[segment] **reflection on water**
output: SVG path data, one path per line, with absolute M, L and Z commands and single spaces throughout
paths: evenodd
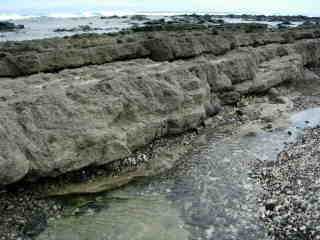
M 259 159 L 263 160 L 276 158 L 277 154 L 284 146 L 284 141 L 293 141 L 295 137 L 294 131 L 303 124 L 315 125 L 320 123 L 320 109 L 312 109 L 292 116 L 293 125 L 289 129 L 294 133 L 289 135 L 288 130 L 282 131 L 266 132 L 256 136 L 246 137 L 213 138 L 206 146 L 196 149 L 187 156 L 183 164 L 170 173 L 151 179 L 147 179 L 137 182 L 119 190 L 86 199 L 89 204 L 74 208 L 75 204 L 71 204 L 66 215 L 61 219 L 49 221 L 49 228 L 36 239 L 51 239 L 59 240 L 112 239 L 124 240 L 133 239 L 139 240 L 164 239 L 168 240 L 175 239 L 217 239 L 221 240 L 228 239 L 246 240 L 269 239 L 262 224 L 259 220 L 259 207 L 257 203 L 257 197 L 261 189 L 249 176 L 251 163 Z

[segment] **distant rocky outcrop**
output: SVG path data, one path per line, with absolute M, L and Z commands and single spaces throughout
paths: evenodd
M 91 26 L 87 25 L 81 25 L 75 28 L 58 28 L 53 31 L 56 32 L 83 32 L 96 31 L 103 30 L 103 28 L 92 28 Z
M 17 25 L 11 22 L 0 22 L 0 32 L 4 32 L 13 31 L 21 29 L 24 29 L 24 25 Z
M 263 92 L 284 82 L 299 81 L 306 75 L 305 66 L 309 67 L 320 63 L 320 32 L 316 30 L 282 31 L 254 33 L 213 33 L 210 29 L 191 31 L 166 31 L 137 33 L 112 36 L 102 35 L 91 35 L 20 42 L 9 42 L 0 44 L 0 184 L 6 185 L 27 177 L 32 178 L 54 176 L 86 167 L 102 165 L 128 157 L 137 149 L 148 144 L 155 139 L 195 129 L 214 113 L 217 106 L 225 104 L 234 104 L 244 95 Z
M 108 20 L 113 19 L 120 19 L 127 18 L 127 16 L 120 16 L 116 15 L 112 15 L 110 16 L 101 16 L 100 19 L 110 19 Z
M 145 15 L 134 15 L 130 17 L 130 20 L 137 21 L 147 21 L 150 19 Z
M 240 19 L 250 21 L 254 21 L 273 22 L 284 22 L 288 21 L 293 22 L 298 22 L 311 21 L 320 22 L 320 17 L 312 17 L 301 15 L 286 15 L 288 16 L 282 15 L 261 15 L 241 14 L 228 14 L 226 15 L 209 15 L 212 17 L 216 18 L 220 18 L 225 17 L 223 18 Z

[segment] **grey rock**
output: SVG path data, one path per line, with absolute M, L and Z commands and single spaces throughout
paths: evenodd
M 313 31 L 295 32 L 294 39 L 302 39 L 287 44 L 280 33 L 238 34 L 227 36 L 213 35 L 206 30 L 195 32 L 159 32 L 147 33 L 153 38 L 147 38 L 141 34 L 124 35 L 122 44 L 117 42 L 118 38 L 102 35 L 95 35 L 58 39 L 49 39 L 34 41 L 0 43 L 0 179 L 1 185 L 13 183 L 27 176 L 31 179 L 50 176 L 54 177 L 69 172 L 93 165 L 99 166 L 129 157 L 134 151 L 161 137 L 196 129 L 205 122 L 206 118 L 213 116 L 220 111 L 219 104 L 235 104 L 243 95 L 264 92 L 282 83 L 302 80 L 305 73 L 304 66 L 317 63 L 320 52 L 320 39 L 303 39 L 312 35 Z M 124 40 L 129 37 L 133 38 L 129 43 Z
M 216 104 L 215 105 L 211 104 L 206 104 L 205 107 L 206 116 L 208 117 L 212 117 L 216 115 L 220 112 L 222 111 L 222 107 L 220 105 Z
M 275 101 L 275 103 L 284 104 L 289 104 L 290 102 L 290 101 L 287 97 L 281 96 L 278 97 L 274 99 Z
M 306 81 L 312 81 L 310 82 L 316 81 L 320 81 L 320 76 L 319 76 L 315 73 L 312 71 L 308 69 L 306 69 L 305 68 L 304 73 L 303 79 Z
M 227 92 L 223 94 L 220 96 L 223 103 L 226 104 L 231 104 L 229 105 L 237 103 L 240 99 L 241 95 L 239 92 L 233 91 L 231 92 Z
M 136 59 L 148 57 L 156 61 L 171 61 L 181 59 L 193 58 L 205 54 L 211 54 L 215 56 L 222 55 L 234 49 L 253 46 L 262 46 L 279 43 L 283 44 L 288 43 L 287 36 L 288 32 L 263 32 L 258 34 L 254 33 L 247 34 L 241 33 L 236 33 L 229 35 L 213 35 L 211 30 L 182 31 L 166 31 L 128 34 L 112 36 L 106 35 L 81 35 L 59 39 L 59 38 L 18 42 L 6 42 L 0 44 L 0 77 L 15 77 L 28 75 L 43 72 L 54 72 L 65 69 L 97 64 L 101 64 L 121 60 Z M 250 80 L 255 74 L 257 65 L 255 63 L 269 60 L 279 54 L 279 49 L 284 49 L 284 47 L 279 45 L 277 46 L 272 45 L 260 49 L 266 54 L 255 53 L 254 49 L 250 49 L 245 55 L 245 49 L 238 54 L 232 53 L 228 58 L 228 63 L 221 61 L 220 65 L 226 75 L 234 83 L 239 83 L 243 81 Z M 304 64 L 319 61 L 312 49 L 318 49 L 319 41 L 313 39 L 317 37 L 316 30 L 303 30 L 289 31 L 292 41 L 303 39 L 311 39 L 297 43 L 294 50 L 302 55 Z M 235 64 L 233 71 L 228 71 L 224 64 L 228 66 L 229 62 Z M 119 36 L 124 40 L 132 39 L 127 42 L 119 41 Z M 242 69 L 248 69 L 246 72 Z
M 275 88 L 270 88 L 268 92 L 269 96 L 273 98 L 279 97 L 281 95 L 279 91 Z
M 46 176 L 55 176 L 91 165 L 100 165 L 128 157 L 138 148 L 146 145 L 155 139 L 171 134 L 177 134 L 197 127 L 205 118 L 205 104 L 210 103 L 210 90 L 207 82 L 198 78 L 192 71 L 194 64 L 185 67 L 165 63 L 160 66 L 149 60 L 141 60 L 129 62 L 121 62 L 105 65 L 64 71 L 58 74 L 39 74 L 28 77 L 13 79 L 2 79 L 0 83 L 2 87 L 1 93 L 7 100 L 0 105 L 3 114 L 0 118 L 0 169 L 1 183 L 5 184 L 17 181 L 27 175 L 34 178 Z M 3 89 L 10 89 L 16 93 L 12 95 Z M 140 73 L 140 69 L 144 69 L 144 74 Z

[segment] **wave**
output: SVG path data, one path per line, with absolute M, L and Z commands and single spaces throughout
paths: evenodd
M 145 11 L 92 11 L 87 11 L 83 12 L 56 12 L 31 14 L 31 15 L 15 13 L 6 13 L 0 12 L 0 21 L 17 20 L 21 20 L 33 18 L 39 18 L 43 17 L 52 18 L 86 18 L 95 17 L 108 16 L 112 16 L 116 15 L 121 17 L 122 16 L 142 15 L 155 16 L 170 16 L 186 14 L 191 14 L 196 13 L 201 15 L 206 14 L 213 14 L 222 15 L 231 14 L 231 12 L 204 11 L 168 11 L 166 12 L 152 11 L 147 12 Z M 307 16 L 312 17 L 312 14 Z
M 11 20 L 19 20 L 28 19 L 36 17 L 36 16 L 27 15 L 13 14 L 0 13 L 0 21 Z
M 79 13 L 69 12 L 59 12 L 53 13 L 55 12 L 45 14 L 29 15 L 24 15 L 13 13 L 7 14 L 9 13 L 0 13 L 0 21 L 11 20 L 20 20 L 34 18 L 48 17 L 49 18 L 88 18 L 92 17 L 109 16 L 115 16 L 113 15 L 122 16 L 142 15 L 155 16 L 171 16 L 183 14 L 191 14 L 195 12 L 145 12 L 139 11 L 141 12 L 131 11 L 100 11 L 98 12 L 83 12 Z M 200 12 L 196 12 L 199 14 L 204 14 L 206 13 Z

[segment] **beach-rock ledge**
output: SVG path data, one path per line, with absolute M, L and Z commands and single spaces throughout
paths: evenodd
M 6 43 L 0 44 L 0 157 L 0 184 L 6 185 L 20 180 L 27 176 L 31 178 L 56 176 L 89 166 L 99 166 L 128 157 L 137 149 L 146 145 L 156 139 L 196 128 L 212 115 L 212 109 L 222 104 L 234 104 L 244 95 L 265 91 L 284 82 L 299 81 L 306 75 L 305 67 L 320 64 L 320 32 L 314 31 L 267 32 L 262 34 L 244 34 L 227 36 L 215 36 L 206 31 L 191 32 L 156 32 L 142 38 L 142 35 L 134 35 L 135 42 L 118 44 L 115 38 L 104 36 L 77 37 L 62 39 Z

